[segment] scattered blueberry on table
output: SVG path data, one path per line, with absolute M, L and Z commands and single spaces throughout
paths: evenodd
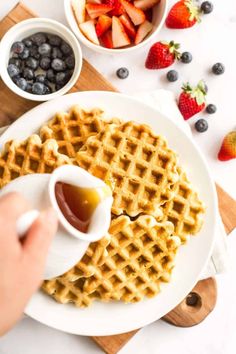
M 37 95 L 45 95 L 57 91 L 67 84 L 67 82 L 71 79 L 75 65 L 75 59 L 73 51 L 70 45 L 61 38 L 59 36 L 49 33 L 38 32 L 20 41 L 17 41 L 12 44 L 10 56 L 7 69 L 9 75 L 13 82 L 21 89 L 27 92 Z
M 181 55 L 180 59 L 181 61 L 182 62 L 186 64 L 190 63 L 191 62 L 193 58 L 191 53 L 189 52 L 183 52 Z
M 167 80 L 170 82 L 174 82 L 178 80 L 178 76 L 179 76 L 177 71 L 175 70 L 170 70 L 169 72 L 168 70 L 166 77 L 167 75 Z
M 225 66 L 221 63 L 217 63 L 213 65 L 212 68 L 212 72 L 216 75 L 220 75 L 224 73 L 225 71 Z
M 213 6 L 212 2 L 208 1 L 204 1 L 201 5 L 201 10 L 204 14 L 208 14 L 212 12 L 213 10 Z
M 129 76 L 129 72 L 127 68 L 123 67 L 121 68 L 119 68 L 116 72 L 117 77 L 121 79 L 125 79 Z
M 206 108 L 206 112 L 209 114 L 213 114 L 216 113 L 217 109 L 216 105 L 212 104 L 208 104 Z
M 206 120 L 204 119 L 199 119 L 195 124 L 195 128 L 197 131 L 201 133 L 206 131 L 208 128 L 208 124 Z

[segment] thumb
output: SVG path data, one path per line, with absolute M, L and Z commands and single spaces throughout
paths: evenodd
M 26 258 L 30 263 L 30 266 L 36 265 L 39 271 L 43 271 L 44 266 L 46 261 L 48 251 L 53 238 L 57 230 L 58 223 L 57 218 L 55 211 L 51 208 L 41 212 L 37 220 L 33 224 L 29 230 L 24 240 L 23 247 L 23 251 Z

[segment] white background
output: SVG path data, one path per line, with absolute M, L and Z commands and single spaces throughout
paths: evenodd
M 216 180 L 236 199 L 236 160 L 223 163 L 218 161 L 216 157 L 225 133 L 236 128 L 235 89 L 236 75 L 235 52 L 234 48 L 236 35 L 236 4 L 234 0 L 213 0 L 215 7 L 214 13 L 203 18 L 201 24 L 187 30 L 171 30 L 163 28 L 155 40 L 174 40 L 180 43 L 182 50 L 188 50 L 193 54 L 194 60 L 189 66 L 179 63 L 175 64 L 175 69 L 179 71 L 180 78 L 175 84 L 166 82 L 165 74 L 169 70 L 149 71 L 144 68 L 144 63 L 150 44 L 133 54 L 116 56 L 106 56 L 92 52 L 84 47 L 82 49 L 85 57 L 122 92 L 131 93 L 152 90 L 163 87 L 172 90 L 178 95 L 183 81 L 189 81 L 196 84 L 201 78 L 205 79 L 209 88 L 208 102 L 216 104 L 218 109 L 217 114 L 211 116 L 204 114 L 200 115 L 208 120 L 209 130 L 201 135 L 193 130 L 194 138 L 202 149 L 208 161 Z M 193 328 L 186 329 L 176 328 L 160 321 L 148 326 L 138 333 L 125 347 L 120 353 L 149 353 L 213 354 L 234 354 L 236 349 L 236 284 L 235 280 L 236 270 L 236 260 L 233 260 L 231 270 L 228 274 L 218 276 L 218 303 L 213 313 L 201 324 Z M 26 317 L 13 330 L 0 340 L 0 354 L 48 354 L 101 353 L 100 349 L 88 339 L 59 332 L 48 328 Z M 24 0 L 24 3 L 41 16 L 53 18 L 66 24 L 63 9 L 63 0 Z M 213 64 L 221 60 L 226 66 L 226 73 L 219 77 L 211 74 L 210 69 Z M 0 0 L 0 19 L 16 4 L 16 0 Z M 128 67 L 130 73 L 129 78 L 125 80 L 116 79 L 115 71 L 122 66 Z M 236 233 L 229 241 L 232 255 L 236 246 Z M 187 122 L 192 128 L 197 118 L 194 118 Z M 176 0 L 170 0 L 171 5 Z

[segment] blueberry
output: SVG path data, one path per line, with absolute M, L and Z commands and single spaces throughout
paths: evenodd
M 55 87 L 56 91 L 60 90 L 64 85 L 62 84 L 56 84 Z
M 40 58 L 40 54 L 38 52 L 38 47 L 34 45 L 33 46 L 29 48 L 30 54 L 30 56 L 36 59 L 39 59 Z
M 13 77 L 12 80 L 16 85 L 16 82 L 22 77 L 19 75 L 17 75 Z
M 48 70 L 50 67 L 51 63 L 51 59 L 48 57 L 44 57 L 40 60 L 40 64 L 39 62 L 40 67 L 44 70 Z
M 63 60 L 56 58 L 55 60 L 54 58 L 51 64 L 51 67 L 56 71 L 61 71 L 65 70 L 66 66 L 65 62 Z
M 33 84 L 32 87 L 32 93 L 38 95 L 43 95 L 45 92 L 45 86 L 44 84 L 40 82 L 37 82 Z
M 57 58 L 62 59 L 63 55 L 63 54 L 59 48 L 55 47 L 52 49 L 51 57 L 54 59 L 55 59 Z
M 32 93 L 32 84 L 31 83 L 27 83 L 26 92 L 31 93 Z
M 59 36 L 52 34 L 47 34 L 48 40 L 50 45 L 51 44 L 53 46 L 57 46 L 57 47 L 61 45 L 62 40 Z
M 74 55 L 71 55 L 65 59 L 66 66 L 70 69 L 74 69 L 75 63 L 75 59 Z
M 50 56 L 51 52 L 51 48 L 52 49 L 50 44 L 46 43 L 44 43 L 38 47 L 38 51 L 41 56 Z
M 213 65 L 212 68 L 212 72 L 216 75 L 220 75 L 224 73 L 225 71 L 225 66 L 221 63 L 217 63 Z
M 208 104 L 206 108 L 206 112 L 209 114 L 213 114 L 216 113 L 217 109 L 216 105 L 212 104 Z
M 35 75 L 34 76 L 34 71 L 31 69 L 27 67 L 23 70 L 23 78 L 25 78 L 27 80 L 33 80 Z
M 30 48 L 31 46 L 32 48 L 33 43 L 31 39 L 28 37 L 22 40 L 22 41 L 26 47 Z
M 62 52 L 64 53 L 62 54 L 68 55 L 72 54 L 72 49 L 69 44 L 63 41 L 62 42 L 61 48 L 60 46 Z
M 19 41 L 15 42 L 14 42 L 11 48 L 11 51 L 14 53 L 19 54 L 23 53 L 23 52 L 25 48 L 25 46 L 23 42 Z
M 44 74 L 40 74 L 35 77 L 37 83 L 38 82 L 43 83 L 44 85 L 46 77 Z
M 191 62 L 193 58 L 191 53 L 189 52 L 183 52 L 181 55 L 181 60 L 183 63 L 187 63 L 186 64 Z
M 70 73 L 66 72 L 60 72 L 56 74 L 56 83 L 58 84 L 65 85 L 69 80 L 71 76 L 70 77 Z
M 12 64 L 16 65 L 19 69 L 21 69 L 23 64 L 21 60 L 17 58 L 10 58 L 8 64 Z
M 20 78 L 16 81 L 16 85 L 21 89 L 24 91 L 26 90 L 27 86 L 27 82 L 24 78 Z
M 208 128 L 208 124 L 206 120 L 204 119 L 199 119 L 195 124 L 195 129 L 199 132 L 205 132 Z
M 11 78 L 13 78 L 15 76 L 19 75 L 20 71 L 20 70 L 17 66 L 13 64 L 9 64 L 7 68 L 8 73 Z
M 46 72 L 46 76 L 49 81 L 53 83 L 55 83 L 56 78 L 55 75 L 54 71 L 51 69 L 50 69 Z
M 25 47 L 22 53 L 19 54 L 19 57 L 22 59 L 27 59 L 29 57 L 30 53 L 29 49 L 26 47 Z
M 34 34 L 29 38 L 38 46 L 43 45 L 41 44 L 46 43 L 47 39 L 45 34 L 40 32 Z
M 27 67 L 32 68 L 30 69 L 36 70 L 38 68 L 39 64 L 38 60 L 34 59 L 36 58 L 30 57 L 26 60 L 26 62 L 25 63 Z
M 48 94 L 52 93 L 52 90 L 50 86 L 46 85 L 45 86 L 45 90 L 44 94 Z
M 121 79 L 125 79 L 129 76 L 129 72 L 127 68 L 123 67 L 119 68 L 116 72 L 117 77 Z
M 168 71 L 166 76 L 167 76 L 168 81 L 173 82 L 177 81 L 178 79 L 178 72 L 175 70 L 172 70 Z
M 213 8 L 213 4 L 209 1 L 204 1 L 201 5 L 201 10 L 204 14 L 208 14 L 212 12 L 214 7 Z

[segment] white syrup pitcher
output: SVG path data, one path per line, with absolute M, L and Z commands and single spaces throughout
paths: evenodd
M 90 242 L 95 242 L 105 236 L 110 226 L 111 212 L 111 208 L 113 201 L 111 190 L 103 181 L 93 176 L 86 171 L 76 166 L 69 165 L 65 165 L 58 168 L 51 174 L 33 174 L 20 177 L 14 180 L 4 187 L 0 192 L 0 196 L 13 191 L 19 192 L 30 202 L 32 209 L 24 214 L 18 219 L 16 227 L 19 237 L 23 237 L 38 216 L 40 211 L 50 206 L 52 206 L 56 212 L 59 220 L 59 227 L 50 247 L 45 269 L 44 279 L 50 279 L 66 272 L 78 262 L 82 258 L 86 251 Z M 62 182 L 82 188 L 91 188 L 96 190 L 100 196 L 100 200 L 92 216 L 87 232 L 83 233 L 71 225 L 64 216 L 57 202 L 55 191 L 55 186 L 57 182 Z

